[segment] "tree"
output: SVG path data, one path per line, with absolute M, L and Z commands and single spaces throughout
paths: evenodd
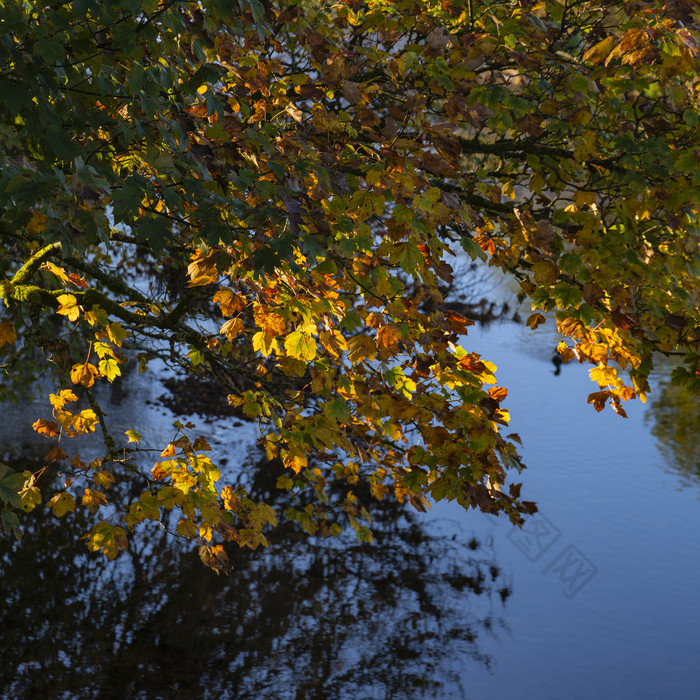
M 555 310 L 562 358 L 590 362 L 597 389 L 587 399 L 597 409 L 645 396 L 655 351 L 684 356 L 674 378 L 696 390 L 700 386 L 698 82 L 698 8 L 691 2 L 480 1 L 432 0 L 313 2 L 242 0 L 80 2 L 58 3 L 7 2 L 2 6 L 0 191 L 4 316 L 0 330 L 7 390 L 54 370 L 53 417 L 36 420 L 35 429 L 57 443 L 35 473 L 2 472 L 5 529 L 18 529 L 17 507 L 30 510 L 45 498 L 58 517 L 80 503 L 97 516 L 87 544 L 111 558 L 127 546 L 127 531 L 156 519 L 202 544 L 203 561 L 218 570 L 228 568 L 221 539 L 253 547 L 266 542 L 263 528 L 276 522 L 276 512 L 225 481 L 205 453 L 208 445 L 181 425 L 153 468 L 135 430 L 127 431 L 131 448 L 111 432 L 94 391 L 95 383 L 115 382 L 129 362 L 145 372 L 157 357 L 193 376 L 215 378 L 246 417 L 262 420 L 264 450 L 285 465 L 277 487 L 316 496 L 284 511 L 311 533 L 336 534 L 344 518 L 367 540 L 353 486 L 365 480 L 378 500 L 391 496 L 423 509 L 427 498 L 451 500 L 520 521 L 535 505 L 520 499 L 520 484 L 505 485 L 507 472 L 522 466 L 502 403 L 508 391 L 495 385 L 494 364 L 459 345 L 471 322 L 444 305 L 457 249 L 515 277 L 534 308 L 526 323 L 534 328 Z M 67 448 L 71 438 L 100 429 L 106 452 L 89 462 Z M 128 508 L 110 509 L 109 488 L 116 481 L 136 492 Z M 72 476 L 57 490 L 48 474 L 57 466 Z M 344 499 L 328 499 L 329 483 L 346 482 Z

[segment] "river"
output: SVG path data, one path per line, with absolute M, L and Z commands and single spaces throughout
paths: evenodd
M 499 385 L 509 387 L 510 428 L 524 440 L 523 497 L 537 502 L 541 511 L 520 532 L 506 521 L 441 503 L 426 514 L 405 513 L 401 508 L 372 508 L 377 536 L 374 545 L 360 545 L 351 537 L 334 541 L 307 539 L 282 531 L 267 551 L 234 555 L 232 576 L 218 578 L 199 563 L 196 553 L 168 539 L 156 528 L 144 533 L 115 564 L 89 554 L 68 529 L 82 526 L 81 515 L 31 520 L 21 547 L 0 540 L 0 696 L 4 698 L 354 698 L 470 698 L 474 700 L 513 700 L 697 698 L 700 686 L 700 597 L 698 593 L 700 512 L 697 441 L 700 404 L 668 386 L 669 367 L 663 366 L 654 376 L 651 400 L 627 405 L 627 420 L 607 410 L 599 415 L 585 400 L 593 386 L 584 367 L 569 363 L 556 377 L 551 359 L 556 340 L 550 321 L 535 332 L 509 322 L 472 329 L 464 344 L 497 364 Z M 116 422 L 137 418 L 140 433 L 156 435 L 173 417 L 156 402 L 163 389 L 157 381 L 136 378 L 109 418 Z M 227 418 L 209 421 L 205 427 L 216 453 L 230 464 L 242 464 L 256 432 Z M 3 405 L 3 450 L 9 457 L 31 457 L 38 448 L 34 437 L 17 426 L 30 424 L 38 409 Z

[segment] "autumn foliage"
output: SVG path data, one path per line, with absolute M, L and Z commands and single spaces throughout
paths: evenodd
M 534 309 L 527 323 L 534 329 L 555 312 L 562 358 L 589 363 L 597 389 L 587 399 L 598 411 L 646 394 L 654 353 L 679 353 L 685 358 L 674 379 L 700 388 L 699 238 L 700 131 L 697 5 L 687 2 L 346 0 L 334 3 L 284 0 L 74 2 L 58 4 L 6 2 L 0 10 L 0 275 L 0 346 L 7 395 L 31 375 L 56 382 L 55 392 L 33 427 L 48 439 L 46 463 L 21 475 L 2 466 L 0 485 L 5 529 L 19 529 L 17 512 L 47 502 L 57 516 L 82 506 L 96 516 L 87 545 L 113 559 L 143 521 L 157 521 L 202 544 L 202 561 L 218 571 L 228 569 L 223 541 L 256 548 L 281 515 L 231 484 L 207 455 L 209 445 L 181 423 L 175 439 L 164 437 L 157 463 L 141 450 L 137 431 L 114 434 L 92 390 L 98 382 L 118 382 L 126 365 L 145 372 L 156 357 L 197 377 L 215 378 L 241 413 L 262 423 L 261 447 L 287 467 L 277 487 L 315 496 L 284 512 L 310 533 L 336 534 L 347 521 L 364 540 L 372 537 L 352 489 L 362 479 L 377 499 L 398 498 L 422 509 L 430 499 L 447 499 L 519 520 L 535 506 L 519 499 L 520 485 L 506 482 L 508 472 L 522 467 L 493 364 L 468 349 L 469 320 L 444 306 L 457 253 L 512 274 Z M 68 439 L 101 430 L 105 454 L 86 464 Z M 119 507 L 109 495 L 123 482 L 138 495 Z M 57 469 L 72 475 L 59 490 L 48 474 Z M 341 482 L 345 498 L 329 499 L 330 486 Z

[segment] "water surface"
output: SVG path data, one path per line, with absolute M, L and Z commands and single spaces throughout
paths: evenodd
M 697 698 L 700 685 L 700 599 L 698 595 L 700 508 L 696 446 L 699 403 L 667 385 L 668 369 L 660 368 L 649 403 L 628 404 L 628 420 L 607 411 L 599 415 L 584 399 L 594 389 L 583 366 L 567 364 L 556 377 L 551 359 L 557 341 L 548 324 L 534 333 L 509 322 L 472 330 L 464 345 L 498 364 L 498 384 L 509 387 L 510 428 L 524 441 L 523 497 L 539 503 L 540 513 L 521 533 L 502 520 L 441 503 L 424 515 L 374 505 L 376 544 L 360 546 L 352 537 L 335 541 L 308 539 L 283 529 L 265 552 L 235 554 L 233 576 L 218 578 L 199 563 L 196 552 L 167 538 L 156 527 L 134 543 L 116 565 L 89 553 L 67 528 L 83 528 L 82 515 L 29 520 L 22 548 L 0 541 L 0 696 L 6 698 L 471 698 L 478 700 L 589 698 Z M 170 428 L 171 414 L 155 403 L 163 388 L 157 381 L 138 378 L 108 418 L 129 428 L 136 418 L 146 441 Z M 223 418 L 204 426 L 220 459 L 239 466 L 255 441 L 255 430 Z M 4 449 L 11 456 L 28 459 L 41 452 L 41 443 L 13 426 L 31 423 L 38 409 L 2 405 Z M 259 488 L 263 489 L 265 468 L 251 460 L 245 469 L 260 470 Z

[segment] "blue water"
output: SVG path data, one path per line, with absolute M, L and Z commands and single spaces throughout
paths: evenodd
M 452 518 L 466 532 L 492 536 L 500 565 L 513 574 L 513 595 L 507 602 L 504 617 L 511 631 L 484 646 L 496 659 L 492 675 L 478 667 L 464 669 L 463 686 L 474 700 L 533 698 L 540 700 L 567 698 L 650 699 L 665 697 L 694 699 L 700 697 L 700 544 L 700 503 L 697 486 L 681 489 L 678 476 L 669 471 L 643 418 L 646 407 L 638 401 L 627 405 L 628 420 L 607 410 L 599 415 L 584 399 L 595 388 L 582 365 L 568 364 L 557 377 L 550 362 L 557 339 L 546 327 L 535 334 L 509 325 L 493 325 L 490 329 L 472 331 L 464 344 L 496 363 L 498 384 L 509 388 L 510 427 L 524 440 L 522 453 L 529 468 L 522 474 L 524 498 L 536 501 L 547 520 L 528 549 L 507 522 L 475 513 L 461 514 L 455 509 L 437 505 L 434 514 Z M 568 547 L 570 557 L 578 557 L 580 566 L 554 566 L 542 573 Z M 561 536 L 535 562 L 531 561 L 559 531 Z M 578 582 L 567 581 L 579 570 L 582 574 Z
M 231 578 L 217 577 L 200 565 L 197 555 L 151 535 L 111 565 L 86 551 L 73 532 L 36 528 L 28 549 L 0 552 L 0 652 L 3 677 L 26 691 L 0 683 L 0 698 L 100 697 L 261 699 L 330 698 L 469 698 L 473 700 L 697 699 L 700 695 L 700 484 L 695 476 L 683 481 L 657 445 L 648 416 L 650 403 L 630 402 L 626 420 L 607 410 L 599 415 L 585 400 L 594 388 L 583 365 L 569 364 L 556 377 L 551 360 L 557 339 L 549 322 L 535 333 L 510 323 L 472 329 L 462 344 L 496 363 L 498 384 L 509 388 L 510 432 L 518 432 L 524 444 L 523 498 L 537 502 L 541 512 L 520 532 L 504 520 L 442 503 L 416 518 L 423 535 L 398 521 L 386 524 L 385 550 L 354 542 L 289 540 L 238 561 Z M 173 415 L 156 403 L 163 386 L 136 376 L 122 403 L 107 410 L 115 432 L 137 424 L 145 439 L 154 442 L 170 432 Z M 255 441 L 256 429 L 227 420 L 207 421 L 195 418 L 219 456 L 237 465 Z M 40 450 L 30 427 L 39 407 L 0 406 L 7 430 L 0 443 L 15 452 Z M 453 570 L 472 577 L 479 570 L 497 572 L 481 593 L 450 583 Z M 663 366 L 652 382 L 655 387 L 670 371 Z M 87 609 L 66 594 L 72 591 L 86 600 Z M 459 636 L 459 630 L 475 631 L 475 640 Z M 312 695 L 308 678 L 319 678 Z

